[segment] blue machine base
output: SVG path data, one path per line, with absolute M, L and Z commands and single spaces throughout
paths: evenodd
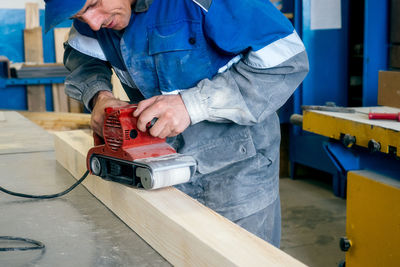
M 323 171 L 332 175 L 332 176 L 336 174 L 336 168 L 329 157 L 324 149 L 323 144 L 329 140 L 329 138 L 314 134 L 306 132 L 301 132 L 300 134 L 296 134 L 292 130 L 290 140 L 290 175 L 293 179 L 295 176 L 295 172 L 296 164 L 300 164 L 306 166 Z
M 296 164 L 301 164 L 319 170 L 323 171 L 332 175 L 332 187 L 334 195 L 342 198 L 346 198 L 347 171 L 367 169 L 391 176 L 396 173 L 400 173 L 400 159 L 394 155 L 390 155 L 378 152 L 374 153 L 369 152 L 368 149 L 356 146 L 347 149 L 341 142 L 318 135 L 302 132 L 303 133 L 291 136 L 290 153 L 291 166 L 290 171 L 291 178 L 295 178 L 295 170 Z
M 333 175 L 333 187 L 335 195 L 344 198 L 346 197 L 347 173 L 349 171 L 368 169 L 383 174 L 391 175 L 400 173 L 400 159 L 394 155 L 389 155 L 381 152 L 371 153 L 365 148 L 356 146 L 351 148 L 347 148 L 337 141 L 329 141 L 324 144 L 324 148 L 331 159 L 336 168 L 336 174 Z

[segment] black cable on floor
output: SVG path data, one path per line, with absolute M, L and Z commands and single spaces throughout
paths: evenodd
M 64 195 L 68 193 L 85 180 L 89 173 L 89 171 L 86 171 L 85 173 L 77 182 L 67 189 L 61 192 L 56 194 L 46 195 L 33 195 L 21 193 L 14 192 L 6 189 L 0 186 L 0 191 L 1 191 L 10 195 L 11 195 L 24 198 L 45 199 L 49 199 L 59 197 Z
M 0 251 L 17 251 L 36 250 L 40 250 L 45 249 L 45 245 L 41 242 L 36 240 L 25 238 L 16 237 L 10 236 L 0 236 L 0 240 L 15 241 L 20 241 L 26 243 L 28 243 L 34 245 L 34 246 L 14 247 L 0 247 Z
M 0 186 L 0 191 L 15 196 L 24 198 L 45 199 L 49 199 L 59 197 L 65 195 L 71 191 L 85 180 L 89 173 L 87 170 L 82 177 L 78 181 L 68 188 L 60 193 L 47 195 L 33 195 L 21 193 L 14 192 L 6 189 Z M 0 251 L 17 251 L 35 250 L 44 249 L 45 245 L 41 242 L 36 240 L 25 238 L 10 236 L 0 236 L 0 240 L 17 241 L 28 243 L 35 246 L 15 247 L 0 247 Z

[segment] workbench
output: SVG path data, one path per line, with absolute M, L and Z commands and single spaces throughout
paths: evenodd
M 362 108 L 354 108 L 354 113 L 313 110 L 306 110 L 303 114 L 303 129 L 310 132 L 331 138 L 324 146 L 325 150 L 337 169 L 337 174 L 333 178 L 334 193 L 341 197 L 347 197 L 346 236 L 341 239 L 341 250 L 347 251 L 345 266 L 398 266 L 400 259 L 399 243 L 400 237 L 400 210 L 398 204 L 400 200 L 400 122 L 387 120 L 369 120 L 368 112 L 385 113 L 399 113 L 400 109 L 387 107 L 364 107 Z
M 400 172 L 400 122 L 396 121 L 382 120 L 369 120 L 368 117 L 369 112 L 384 113 L 399 113 L 400 109 L 382 106 L 380 107 L 368 107 L 352 108 L 356 112 L 350 113 L 315 110 L 305 110 L 303 114 L 303 130 L 326 137 L 330 138 L 330 142 L 324 143 L 324 149 L 331 160 L 336 169 L 336 174 L 333 175 L 333 190 L 335 195 L 342 197 L 346 197 L 346 176 L 349 171 L 365 169 L 369 169 L 377 171 L 381 173 L 390 172 Z
M 369 148 L 369 142 L 373 140 L 381 145 L 380 149 L 370 152 L 382 152 L 388 154 L 393 154 L 398 157 L 400 157 L 400 122 L 392 120 L 370 120 L 368 116 L 369 112 L 380 113 L 399 113 L 400 109 L 396 108 L 380 106 L 381 107 L 369 107 L 349 108 L 349 110 L 354 110 L 354 113 L 348 113 L 328 111 L 312 110 L 306 110 L 304 113 L 303 126 L 303 130 L 318 134 L 341 141 L 343 141 L 344 135 L 354 136 L 355 138 L 354 145 Z
M 1 217 L 0 222 L 0 236 L 15 236 L 29 238 L 41 241 L 46 245 L 46 251 L 22 251 L 0 252 L 0 266 L 116 266 L 169 266 L 171 265 L 83 187 L 79 186 L 70 193 L 60 198 L 48 200 L 35 200 L 13 197 L 0 192 Z M 52 135 L 22 116 L 16 112 L 0 112 L 0 185 L 10 190 L 31 194 L 50 194 L 60 192 L 74 183 L 75 179 L 61 166 L 56 162 Z M 0 242 L 0 247 L 9 246 L 11 243 Z M 27 245 L 17 243 L 21 246 Z

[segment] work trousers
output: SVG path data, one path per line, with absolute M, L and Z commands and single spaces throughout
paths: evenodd
M 234 222 L 243 228 L 252 233 L 265 240 L 271 244 L 278 248 L 280 247 L 281 229 L 281 212 L 280 199 L 278 195 L 277 199 L 265 208 L 249 216 L 240 219 L 235 221 Z

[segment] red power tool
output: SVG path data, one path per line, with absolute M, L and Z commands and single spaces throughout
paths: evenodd
M 138 105 L 130 105 L 122 107 L 105 109 L 105 118 L 103 128 L 104 139 L 94 133 L 94 147 L 88 151 L 87 160 L 87 167 L 90 173 L 101 177 L 104 179 L 134 186 L 143 187 L 146 189 L 155 189 L 178 184 L 188 182 L 195 172 L 196 168 L 196 162 L 193 157 L 177 153 L 171 146 L 167 144 L 165 139 L 156 138 L 151 136 L 148 131 L 142 132 L 137 129 L 137 119 L 132 115 Z

